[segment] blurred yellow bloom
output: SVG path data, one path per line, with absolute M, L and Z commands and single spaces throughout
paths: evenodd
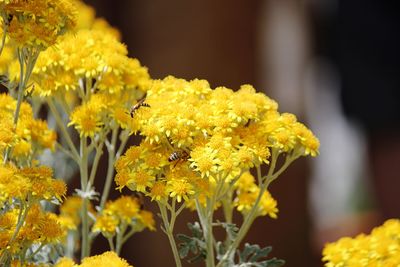
M 117 267 L 132 267 L 134 266 L 128 264 L 125 260 L 121 258 L 114 252 L 109 251 L 99 255 L 88 257 L 83 259 L 81 264 L 79 265 L 74 263 L 73 260 L 67 258 L 63 258 L 57 262 L 54 266 L 57 267 L 110 267 L 108 266 Z
M 368 267 L 377 266 L 400 266 L 400 221 L 396 219 L 387 220 L 382 226 L 374 228 L 369 235 L 361 234 L 354 238 L 344 237 L 333 243 L 327 243 L 323 251 L 323 259 L 322 259 L 327 267 L 353 266 L 364 266 Z

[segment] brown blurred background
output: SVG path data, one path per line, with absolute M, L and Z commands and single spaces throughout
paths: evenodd
M 111 24 L 119 29 L 132 57 L 138 58 L 142 64 L 148 67 L 153 78 L 162 78 L 169 74 L 187 79 L 200 78 L 208 79 L 212 87 L 222 85 L 236 89 L 242 84 L 249 83 L 277 100 L 281 105 L 280 111 L 295 112 L 301 121 L 309 123 L 321 140 L 321 157 L 310 165 L 306 159 L 299 159 L 271 188 L 272 195 L 277 199 L 280 212 L 277 220 L 262 218 L 257 219 L 247 239 L 251 243 L 273 246 L 272 256 L 286 260 L 286 266 L 306 267 L 321 266 L 321 250 L 324 243 L 344 235 L 367 231 L 385 218 L 399 215 L 398 205 L 392 205 L 399 194 L 398 185 L 388 197 L 385 187 L 399 183 L 399 173 L 386 165 L 390 159 L 393 167 L 399 164 L 399 140 L 396 130 L 388 129 L 391 133 L 390 138 L 379 130 L 384 128 L 380 125 L 375 126 L 374 131 L 369 131 L 367 123 L 354 124 L 347 120 L 341 110 L 341 102 L 350 103 L 340 89 L 350 87 L 360 89 L 353 94 L 363 97 L 358 79 L 349 84 L 342 74 L 353 75 L 352 70 L 366 65 L 362 61 L 369 56 L 361 56 L 353 60 L 334 60 L 340 58 L 350 59 L 360 44 L 369 43 L 369 39 L 363 39 L 363 33 L 381 27 L 389 28 L 398 24 L 396 20 L 380 25 L 380 18 L 369 20 L 368 15 L 388 12 L 384 7 L 380 9 L 375 6 L 377 1 L 350 1 L 353 5 L 342 5 L 344 1 L 323 0 L 237 1 L 220 0 L 186 1 L 180 0 L 124 1 L 88 0 L 84 2 L 95 7 L 98 16 L 106 18 Z M 159 229 L 156 233 L 147 231 L 135 235 L 123 250 L 122 256 L 136 266 L 173 266 L 173 259 L 166 236 Z M 368 180 L 378 182 L 381 194 L 390 199 L 384 201 L 370 196 L 374 194 L 367 178 L 374 176 L 390 177 L 390 182 L 381 178 Z M 186 221 L 194 220 L 192 214 L 186 213 L 178 218 L 176 233 L 187 232 Z M 370 72 L 377 73 L 386 63 L 378 61 Z M 108 246 L 99 239 L 99 246 L 94 248 L 94 253 L 102 251 Z M 386 146 L 376 137 L 383 134 L 387 142 Z M 398 64 L 391 67 L 389 72 L 398 70 Z M 342 38 L 344 42 L 336 43 L 334 38 Z M 348 108 L 345 114 L 356 116 Z M 389 123 L 398 122 L 396 117 L 392 117 Z M 347 41 L 355 37 L 348 49 Z M 373 151 L 373 157 L 368 157 L 367 151 Z M 399 84 L 395 79 L 393 88 L 397 88 Z M 350 20 L 352 14 L 361 14 Z M 346 73 L 341 66 L 348 66 Z M 146 203 L 146 207 L 152 207 L 152 203 Z

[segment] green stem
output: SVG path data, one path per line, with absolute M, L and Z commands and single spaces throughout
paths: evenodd
M 59 103 L 60 103 L 63 109 L 68 116 L 70 116 L 71 112 L 71 110 L 67 102 L 66 101 L 65 95 L 59 95 L 61 94 L 57 95 L 58 104 Z
M 20 199 L 20 210 L 18 215 L 17 224 L 13 234 L 8 243 L 6 247 L 10 247 L 17 237 L 17 236 L 25 221 L 26 217 L 28 213 L 29 207 L 29 195 L 28 198 L 28 202 L 26 207 L 23 202 Z M 6 250 L 4 250 L 1 255 L 0 259 L 0 263 L 4 262 L 4 258 Z
M 118 134 L 118 127 L 114 126 L 112 130 L 111 144 L 107 145 L 108 155 L 108 163 L 106 179 L 105 184 L 102 195 L 100 205 L 100 210 L 104 210 L 103 209 L 108 198 L 112 182 L 112 180 L 114 172 L 115 150 Z
M 226 192 L 226 197 L 222 199 L 222 204 L 225 221 L 227 223 L 232 224 L 233 220 L 233 210 L 234 208 L 232 204 L 233 191 L 232 190 L 228 190 L 230 191 Z M 231 243 L 233 239 L 233 235 L 232 237 L 230 231 L 227 231 L 227 233 L 225 241 L 225 247 L 228 247 Z
M 14 117 L 13 121 L 15 130 L 17 129 L 17 124 L 19 116 L 20 108 L 22 103 L 23 97 L 23 93 L 25 88 L 24 81 L 24 70 L 25 64 L 23 58 L 24 56 L 22 51 L 21 51 L 18 47 L 17 52 L 20 68 L 20 76 L 18 89 L 17 98 L 16 111 L 15 109 Z M 5 151 L 4 158 L 4 163 L 6 163 L 7 162 L 11 152 L 11 148 L 8 147 Z
M 103 153 L 103 147 L 104 143 L 103 141 L 99 141 L 101 142 L 97 148 L 96 146 L 96 152 L 95 157 L 93 161 L 92 167 L 90 173 L 89 184 L 92 185 L 94 184 L 94 180 L 97 172 L 98 166 L 100 159 L 100 158 Z
M 206 243 L 207 251 L 207 255 L 206 259 L 207 267 L 213 267 L 215 266 L 214 253 L 214 241 L 212 225 L 213 221 L 214 201 L 213 201 L 215 197 L 214 195 L 211 199 L 207 198 L 207 213 L 208 215 L 206 219 L 206 224 L 204 229 L 203 230 Z
M 266 178 L 264 183 L 260 185 L 260 191 L 254 204 L 251 210 L 246 216 L 242 225 L 238 233 L 236 238 L 226 252 L 219 263 L 218 263 L 217 267 L 223 266 L 232 254 L 237 248 L 243 239 L 246 235 L 257 214 L 256 213 L 259 207 L 259 203 L 264 193 L 267 189 L 270 183 L 278 177 L 297 157 L 293 157 L 289 155 L 286 158 L 285 162 L 282 166 L 278 171 L 274 173 L 274 171 L 279 154 L 278 150 L 272 150 L 272 159 L 270 167 Z M 257 169 L 257 178 L 262 182 L 261 170 L 259 166 Z
M 47 98 L 47 102 L 50 109 L 55 119 L 57 125 L 60 129 L 69 147 L 75 161 L 78 165 L 80 161 L 80 157 L 78 152 L 71 138 L 71 137 L 66 128 L 62 118 L 57 109 L 52 99 L 51 98 Z
M 119 158 L 124 150 L 128 141 L 129 137 L 129 131 L 127 130 L 122 130 L 120 134 L 120 139 L 121 143 L 120 144 L 117 152 L 115 158 L 115 160 L 119 159 Z
M 46 244 L 42 243 L 35 252 L 33 252 L 30 256 L 29 254 L 29 259 L 27 260 L 33 259 L 33 258 L 45 245 Z
M 171 248 L 173 252 L 174 260 L 175 258 L 176 267 L 182 267 L 182 265 L 177 247 L 173 234 L 173 227 L 174 225 L 169 221 L 168 216 L 166 205 L 164 205 L 158 202 L 158 204 L 161 214 L 166 233 L 168 237 Z M 174 222 L 176 218 L 176 213 L 171 211 L 171 222 Z
M 16 129 L 19 115 L 20 107 L 22 103 L 22 100 L 25 87 L 24 82 L 25 81 L 24 76 L 24 70 L 25 64 L 23 59 L 24 55 L 22 53 L 20 49 L 17 50 L 20 68 L 20 76 L 18 89 L 17 100 L 17 104 L 16 109 L 14 115 L 14 124 Z
M 8 30 L 8 23 L 5 22 L 7 18 L 6 19 L 4 15 L 3 18 L 3 35 L 1 40 L 0 49 L 0 56 L 1 56 L 3 49 L 5 45 L 6 37 L 7 34 L 6 34 Z
M 86 197 L 83 198 L 82 215 L 82 241 L 81 256 L 81 260 L 86 257 L 90 255 L 89 238 L 89 220 L 88 211 L 89 199 Z M 88 188 L 88 160 L 87 145 L 87 141 L 86 137 L 82 137 L 80 144 L 80 154 L 81 160 L 79 165 L 80 169 L 81 179 L 81 191 L 86 192 L 91 189 Z
M 123 245 L 135 232 L 136 234 L 136 230 L 135 228 L 131 228 L 131 229 L 122 239 L 121 244 Z
M 109 237 L 107 238 L 109 246 L 112 251 L 115 251 L 115 248 L 112 238 Z
M 122 225 L 120 229 L 119 230 L 118 232 L 117 230 L 116 243 L 116 250 L 115 250 L 118 256 L 119 255 L 120 255 L 123 243 L 122 240 L 123 242 L 123 236 L 126 230 L 126 225 Z

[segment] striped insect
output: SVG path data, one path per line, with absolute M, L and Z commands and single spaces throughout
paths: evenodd
M 169 155 L 168 160 L 170 163 L 175 162 L 174 167 L 180 162 L 182 162 L 186 161 L 190 158 L 190 154 L 187 150 L 183 149 L 175 149 L 171 143 L 171 142 L 168 137 L 166 137 L 169 147 L 174 151 Z
M 170 155 L 168 159 L 169 162 L 175 162 L 173 161 L 183 160 L 183 161 L 188 159 L 189 157 L 189 153 L 184 150 L 177 150 L 170 154 Z
M 136 111 L 141 107 L 150 107 L 150 105 L 145 102 L 146 98 L 145 97 L 141 99 L 138 102 L 130 108 L 130 113 L 129 111 L 131 118 L 133 118 Z

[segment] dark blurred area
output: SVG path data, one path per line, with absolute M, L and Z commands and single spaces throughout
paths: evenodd
M 399 25 L 399 4 L 393 1 L 362 0 L 336 1 L 331 0 L 233 1 L 224 0 L 218 1 L 119 1 L 93 0 L 85 2 L 95 7 L 98 16 L 103 17 L 121 31 L 124 43 L 128 46 L 130 56 L 138 58 L 142 64 L 148 67 L 153 78 L 164 78 L 167 74 L 188 79 L 205 78 L 214 87 L 221 85 L 236 89 L 242 84 L 249 83 L 281 103 L 281 112 L 295 112 L 303 122 L 309 122 L 321 140 L 321 160 L 298 160 L 271 188 L 271 193 L 278 200 L 279 214 L 277 220 L 262 218 L 256 220 L 246 241 L 264 246 L 273 245 L 272 256 L 286 260 L 286 266 L 306 267 L 321 266 L 321 250 L 325 242 L 364 231 L 390 217 L 399 217 L 400 205 L 396 205 L 400 190 L 400 140 L 399 133 L 400 112 Z M 135 266 L 173 266 L 173 259 L 166 235 L 159 231 L 137 233 L 123 249 L 122 256 Z M 186 212 L 178 218 L 176 233 L 187 232 L 186 222 L 194 220 L 194 216 Z M 93 248 L 94 253 L 106 250 L 107 244 L 99 239 L 100 246 Z M 361 210 L 353 207 L 354 198 L 366 203 Z M 348 164 L 354 156 L 360 158 L 360 164 Z M 345 127 L 357 127 L 357 135 Z M 360 183 L 367 189 L 361 192 L 357 191 Z M 358 143 L 361 135 L 366 141 Z M 152 203 L 145 203 L 155 211 Z M 114 199 L 120 194 L 114 191 Z

